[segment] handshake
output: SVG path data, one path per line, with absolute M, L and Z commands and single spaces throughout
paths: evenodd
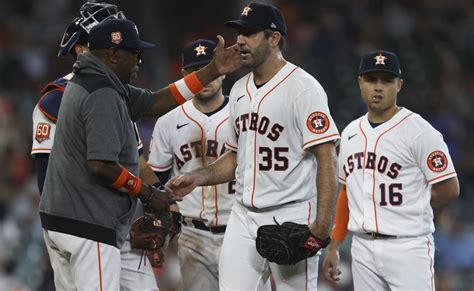
M 145 212 L 151 213 L 159 215 L 162 213 L 167 213 L 171 210 L 169 206 L 175 202 L 164 189 L 162 186 L 157 187 L 149 185 L 144 185 L 138 195 L 138 197 L 144 205 Z

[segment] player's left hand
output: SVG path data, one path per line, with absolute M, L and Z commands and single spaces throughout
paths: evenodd
M 330 282 L 336 283 L 336 282 L 340 281 L 340 277 L 338 276 L 342 273 L 341 272 L 338 267 L 339 257 L 339 252 L 340 251 L 329 248 L 328 249 L 325 256 L 322 267 L 323 269 L 323 273 L 326 279 Z
M 233 72 L 241 67 L 241 60 L 240 53 L 238 50 L 237 44 L 225 48 L 225 43 L 224 39 L 221 35 L 217 35 L 218 42 L 216 47 L 214 51 L 213 59 L 209 65 L 214 66 L 219 75 L 224 75 Z
M 258 253 L 269 261 L 282 265 L 293 265 L 309 257 L 313 256 L 321 249 L 326 247 L 329 244 L 330 238 L 323 240 L 313 236 L 307 224 L 299 224 L 292 222 L 285 222 L 282 224 L 260 226 L 257 231 L 256 246 Z

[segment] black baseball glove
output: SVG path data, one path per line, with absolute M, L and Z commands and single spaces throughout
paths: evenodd
M 260 226 L 257 231 L 256 246 L 258 253 L 269 261 L 282 265 L 293 265 L 304 259 L 313 256 L 321 249 L 326 247 L 330 243 L 330 238 L 323 240 L 315 237 L 310 231 L 308 225 L 293 223 L 295 222 L 285 222 L 282 224 Z

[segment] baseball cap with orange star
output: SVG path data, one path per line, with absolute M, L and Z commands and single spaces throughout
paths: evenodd
M 361 59 L 358 76 L 371 72 L 377 72 L 379 71 L 391 73 L 396 76 L 401 78 L 401 71 L 398 57 L 395 53 L 388 51 L 381 50 L 375 51 L 370 52 Z
M 283 16 L 280 10 L 276 7 L 268 4 L 260 3 L 251 3 L 243 8 L 239 19 L 225 22 L 225 26 L 235 28 L 247 28 L 259 30 L 264 30 L 268 29 L 280 32 L 283 36 L 286 34 L 287 30 L 286 24 Z
M 187 69 L 201 65 L 206 65 L 211 62 L 213 56 L 213 52 L 216 47 L 216 43 L 213 41 L 205 39 L 199 39 L 189 43 L 183 48 L 182 53 L 182 61 L 183 69 Z

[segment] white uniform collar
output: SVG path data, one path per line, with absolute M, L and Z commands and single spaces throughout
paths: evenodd
M 271 79 L 258 89 L 256 88 L 254 80 L 254 75 L 252 71 L 250 74 L 249 87 L 253 90 L 260 90 L 267 91 L 274 87 L 277 84 L 283 79 L 297 66 L 293 64 L 287 61 L 287 62 Z
M 390 119 L 385 122 L 374 128 L 371 125 L 368 119 L 368 113 L 365 114 L 362 119 L 362 125 L 364 129 L 369 131 L 371 130 L 375 132 L 384 131 L 398 123 L 409 115 L 413 113 L 413 112 L 403 107 L 400 107 L 400 110 Z

